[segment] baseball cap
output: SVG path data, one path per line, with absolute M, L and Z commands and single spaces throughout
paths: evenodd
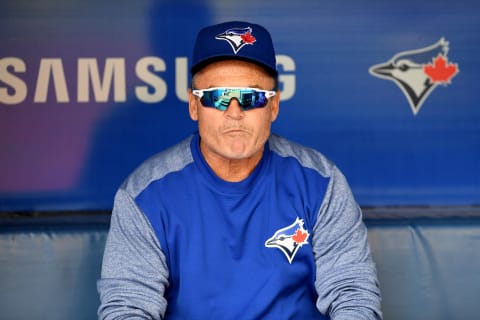
M 237 59 L 255 63 L 265 68 L 271 74 L 276 78 L 277 74 L 275 52 L 270 34 L 265 28 L 257 24 L 241 21 L 231 21 L 208 26 L 200 30 L 197 36 L 193 52 L 191 72 L 192 75 L 210 63 L 221 60 Z

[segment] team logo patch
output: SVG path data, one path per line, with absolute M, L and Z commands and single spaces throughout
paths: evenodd
M 449 43 L 442 37 L 438 42 L 430 46 L 414 50 L 405 51 L 395 54 L 389 61 L 372 66 L 369 70 L 371 75 L 384 79 L 394 81 L 403 92 L 407 99 L 414 115 L 418 113 L 422 105 L 433 90 L 439 85 L 445 86 L 451 83 L 451 79 L 458 74 L 459 69 L 457 64 L 449 62 L 447 56 L 449 49 Z
M 224 40 L 228 42 L 232 48 L 235 54 L 237 54 L 241 48 L 242 48 L 246 45 L 252 45 L 257 40 L 252 34 L 252 27 L 246 27 L 244 28 L 231 28 L 222 33 L 217 35 L 214 39 L 220 40 Z
M 303 219 L 297 218 L 294 223 L 284 228 L 277 230 L 265 243 L 266 248 L 278 248 L 284 253 L 288 260 L 290 264 L 291 264 L 297 252 L 303 245 L 308 244 L 309 233 L 304 227 L 304 223 Z

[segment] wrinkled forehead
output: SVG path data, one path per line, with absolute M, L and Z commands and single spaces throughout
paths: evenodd
M 263 67 L 254 63 L 241 60 L 231 59 L 226 60 L 216 61 L 205 66 L 194 74 L 192 78 L 192 84 L 194 88 L 200 86 L 205 87 L 253 87 L 271 89 L 275 86 L 275 78 Z

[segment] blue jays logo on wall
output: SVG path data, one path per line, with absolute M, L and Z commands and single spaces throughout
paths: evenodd
M 297 252 L 303 245 L 308 244 L 309 233 L 304 227 L 304 223 L 303 219 L 297 218 L 294 223 L 284 228 L 277 230 L 265 243 L 266 248 L 278 248 L 284 253 L 288 260 L 290 264 L 291 264 Z
M 218 34 L 215 38 L 219 40 L 224 40 L 228 42 L 232 48 L 235 54 L 243 47 L 246 45 L 251 45 L 257 40 L 252 34 L 252 27 L 247 27 L 245 28 L 232 28 L 225 31 L 224 33 Z
M 406 96 L 414 115 L 418 113 L 422 105 L 433 90 L 439 85 L 445 86 L 451 83 L 451 80 L 459 71 L 458 65 L 448 61 L 447 54 L 449 50 L 449 44 L 443 37 L 436 43 L 427 47 L 414 50 L 405 51 L 395 54 L 389 61 L 372 66 L 369 71 L 371 75 L 384 79 L 394 81 Z

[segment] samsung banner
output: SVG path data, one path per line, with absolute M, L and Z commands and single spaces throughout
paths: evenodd
M 443 205 L 480 205 L 480 68 L 477 61 L 480 53 L 480 4 L 473 0 L 445 1 L 321 1 L 253 1 L 140 0 L 136 1 L 67 1 L 53 0 L 21 1 L 5 0 L 0 6 L 0 211 L 101 210 L 111 208 L 115 191 L 130 172 L 148 157 L 181 140 L 197 129 L 189 117 L 186 100 L 189 77 L 190 56 L 197 31 L 205 25 L 235 19 L 260 23 L 270 30 L 276 47 L 281 94 L 281 110 L 272 130 L 290 139 L 317 149 L 337 164 L 347 177 L 359 203 L 364 206 Z

